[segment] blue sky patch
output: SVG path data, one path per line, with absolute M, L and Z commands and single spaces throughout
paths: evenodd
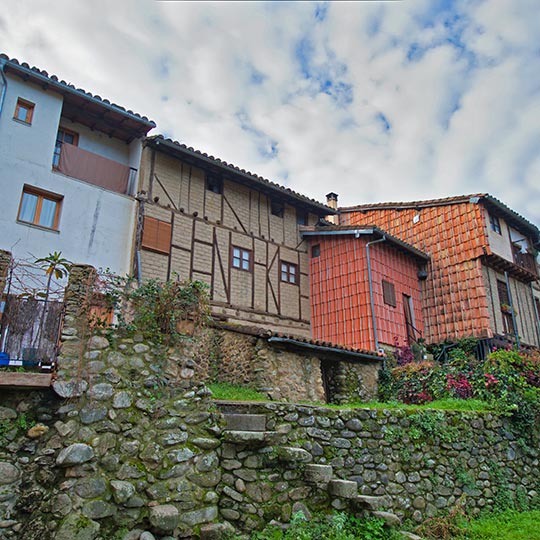
M 319 2 L 321 3 L 317 3 L 315 7 L 315 11 L 314 15 L 316 20 L 320 22 L 324 21 L 326 18 L 328 13 L 329 3 L 327 2 Z
M 391 124 L 386 116 L 381 112 L 377 113 L 376 118 L 382 127 L 385 132 L 387 132 L 391 131 Z

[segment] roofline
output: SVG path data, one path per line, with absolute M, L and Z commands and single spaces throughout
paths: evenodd
M 250 184 L 256 184 L 264 188 L 263 191 L 270 191 L 295 201 L 299 204 L 315 211 L 312 212 L 319 216 L 334 215 L 338 214 L 338 211 L 331 208 L 324 204 L 297 193 L 290 189 L 228 163 L 218 158 L 211 156 L 175 141 L 165 138 L 161 135 L 154 135 L 145 138 L 143 142 L 143 146 L 150 146 L 154 148 L 164 147 L 178 155 L 187 156 L 195 160 L 218 168 L 234 177 L 235 176 L 240 179 L 248 180 Z
M 312 344 L 290 338 L 278 337 L 270 337 L 266 340 L 270 343 L 274 343 L 292 345 L 299 348 L 317 351 L 334 355 L 345 356 L 357 360 L 382 361 L 384 357 L 379 355 L 376 353 L 371 354 L 347 350 L 338 348 Z
M 537 236 L 537 242 L 540 243 L 540 231 L 538 227 L 516 212 L 502 202 L 502 201 L 487 193 L 474 194 L 421 201 L 377 203 L 338 208 L 341 213 L 348 213 L 358 211 L 366 211 L 390 209 L 402 210 L 444 206 L 467 203 L 477 204 L 482 200 L 495 207 L 506 216 L 510 218 L 510 221 L 518 224 L 531 232 Z
M 148 118 L 123 108 L 93 95 L 81 89 L 78 89 L 64 81 L 55 80 L 54 76 L 45 75 L 36 68 L 30 68 L 26 63 L 20 64 L 18 61 L 11 59 L 4 54 L 0 54 L 0 66 L 6 66 L 11 70 L 18 72 L 39 80 L 56 89 L 62 93 L 68 93 L 84 99 L 104 108 L 113 111 L 130 119 L 147 128 L 147 132 L 151 129 L 156 127 L 156 123 Z
M 302 236 L 325 236 L 348 235 L 353 235 L 357 238 L 364 235 L 373 235 L 377 237 L 386 239 L 389 243 L 394 244 L 401 248 L 406 250 L 416 257 L 424 261 L 429 261 L 431 257 L 427 254 L 407 243 L 377 227 L 353 227 L 346 229 L 333 229 L 329 226 L 327 229 L 321 230 L 301 230 L 300 232 Z

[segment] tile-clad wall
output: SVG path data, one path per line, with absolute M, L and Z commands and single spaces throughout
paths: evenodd
M 420 283 L 417 276 L 418 272 L 418 266 L 414 259 L 403 252 L 398 251 L 387 244 L 380 243 L 370 247 L 372 264 L 373 287 L 375 311 L 377 324 L 377 331 L 379 342 L 386 344 L 394 344 L 396 338 L 401 345 L 406 340 L 407 332 L 405 321 L 404 295 L 410 296 L 412 300 L 412 308 L 415 328 L 418 332 L 417 337 L 424 337 L 424 326 L 421 301 Z M 382 280 L 393 283 L 395 288 L 396 306 L 391 306 L 384 303 L 383 294 Z
M 143 154 L 141 188 L 149 196 L 144 205 L 145 215 L 173 223 L 171 251 L 170 256 L 142 249 L 141 257 L 143 278 L 155 277 L 164 280 L 178 275 L 181 279 L 199 279 L 209 284 L 212 303 L 216 312 L 232 321 L 308 336 L 310 332 L 310 313 L 307 280 L 308 265 L 307 244 L 300 239 L 295 206 L 284 204 L 284 217 L 271 215 L 271 198 L 256 190 L 224 178 L 222 195 L 205 189 L 205 171 L 163 153 L 146 147 Z M 237 246 L 251 251 L 253 255 L 253 273 L 231 268 L 231 246 Z M 280 281 L 280 260 L 298 265 L 300 284 L 292 285 Z M 311 224 L 316 220 L 316 216 L 310 215 Z
M 313 338 L 371 351 L 375 348 L 370 302 L 366 249 L 366 243 L 373 238 L 368 237 L 338 236 L 326 237 L 322 236 L 312 239 L 312 245 L 320 244 L 320 256 L 312 258 L 310 263 L 312 319 Z M 393 345 L 396 337 L 401 344 L 407 338 L 402 295 L 406 294 L 412 296 L 417 328 L 423 332 L 423 318 L 420 303 L 420 295 L 416 262 L 387 244 L 380 243 L 370 247 L 372 266 L 374 300 L 379 343 Z M 382 279 L 393 282 L 395 286 L 397 304 L 396 308 L 383 304 Z
M 431 255 L 431 260 L 427 268 L 428 278 L 422 285 L 422 302 L 425 326 L 425 336 L 428 343 L 435 343 L 467 336 L 488 337 L 492 335 L 481 264 L 478 258 L 484 254 L 483 246 L 488 245 L 484 211 L 482 205 L 471 203 L 461 203 L 421 208 L 400 210 L 388 208 L 367 211 L 345 212 L 340 215 L 341 224 L 360 225 L 375 225 Z

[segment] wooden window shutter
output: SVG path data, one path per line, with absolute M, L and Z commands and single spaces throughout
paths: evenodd
M 395 287 L 393 283 L 383 280 L 382 279 L 383 293 L 383 297 L 385 304 L 390 305 L 396 307 L 397 303 L 396 302 Z
M 161 253 L 168 254 L 170 253 L 170 248 L 172 228 L 170 223 L 147 216 L 144 217 L 142 244 L 143 248 Z

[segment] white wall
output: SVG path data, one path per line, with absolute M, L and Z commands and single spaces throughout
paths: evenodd
M 44 91 L 40 87 L 25 83 L 16 77 L 7 75 L 8 83 L 6 97 L 0 119 L 0 248 L 10 250 L 15 257 L 26 258 L 42 257 L 53 251 L 61 251 L 62 255 L 73 262 L 91 264 L 97 267 L 107 267 L 120 274 L 128 273 L 130 266 L 136 203 L 132 198 L 102 189 L 87 183 L 67 177 L 52 171 L 52 157 L 62 109 L 62 96 L 51 91 Z M 58 232 L 17 222 L 18 209 L 24 184 L 35 186 L 63 196 Z M 128 165 L 133 146 L 98 134 L 81 126 L 81 142 L 88 141 L 82 147 Z M 12 119 L 18 97 L 36 103 L 31 126 L 25 125 Z
M 498 233 L 492 230 L 489 218 L 489 214 L 488 209 L 484 208 L 487 229 L 488 233 L 489 243 L 493 253 L 513 262 L 513 254 L 511 246 L 509 230 L 505 221 L 501 217 L 499 220 L 501 230 L 501 234 Z

